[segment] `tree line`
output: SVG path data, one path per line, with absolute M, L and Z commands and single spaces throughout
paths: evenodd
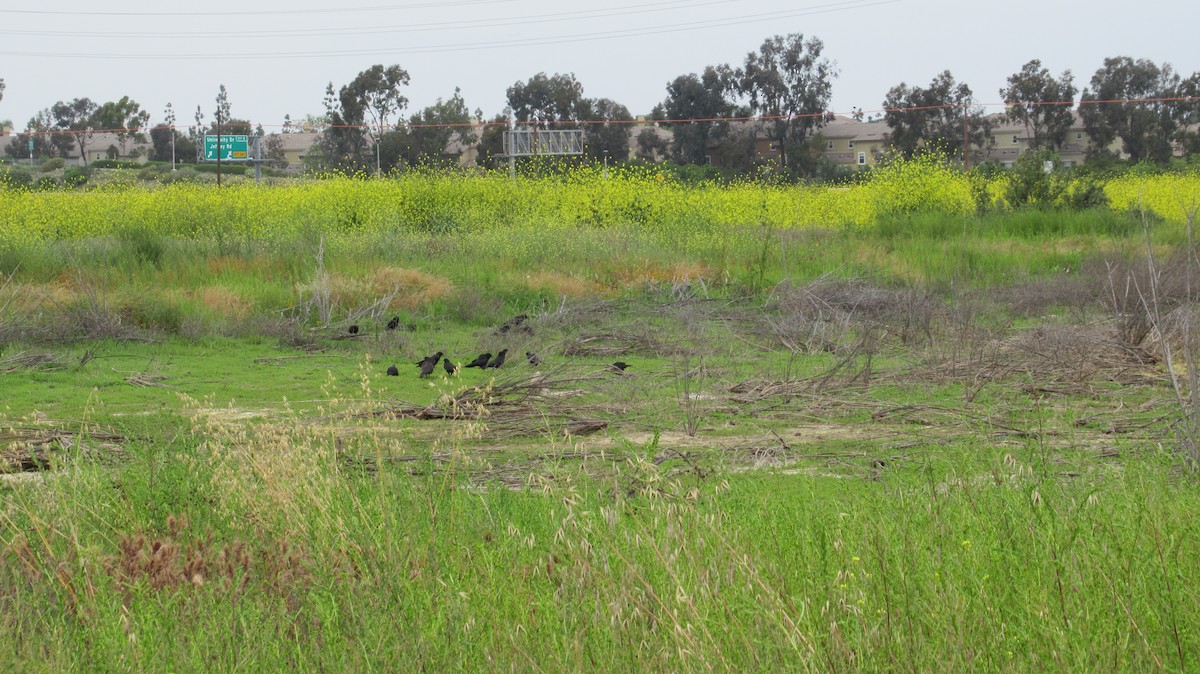
M 491 167 L 503 161 L 503 130 L 508 121 L 582 131 L 587 161 L 671 160 L 680 164 L 704 164 L 716 150 L 730 168 L 749 172 L 763 161 L 755 143 L 764 136 L 778 155 L 774 168 L 798 177 L 815 176 L 829 165 L 815 139 L 833 116 L 828 112 L 838 65 L 825 56 L 820 39 L 796 33 L 769 37 L 738 65 L 719 64 L 669 80 L 664 99 L 651 110 L 650 118 L 671 134 L 659 134 L 653 127 L 640 128 L 631 158 L 632 115 L 626 106 L 607 98 L 589 98 L 574 74 L 539 73 L 506 89 L 507 108 L 476 133 L 485 116 L 481 110 L 470 111 L 459 89 L 411 115 L 405 91 L 412 78 L 400 65 L 372 65 L 341 87 L 325 86 L 324 113 L 304 120 L 322 131 L 308 159 L 314 168 L 346 172 L 395 170 L 422 164 L 451 164 L 447 146 L 478 147 L 479 163 Z M 1112 159 L 1114 144 L 1132 161 L 1168 162 L 1176 146 L 1188 153 L 1200 152 L 1200 71 L 1185 78 L 1168 65 L 1123 56 L 1107 58 L 1080 93 L 1069 70 L 1056 75 L 1034 58 L 1010 76 L 999 92 L 1007 106 L 1004 115 L 987 115 L 971 88 L 947 70 L 935 76 L 927 86 L 896 85 L 886 92 L 878 120 L 886 124 L 885 142 L 891 151 L 906 156 L 934 144 L 953 157 L 992 144 L 992 131 L 999 122 L 1023 125 L 1032 147 L 1054 151 L 1064 147 L 1077 110 L 1090 139 L 1088 159 Z M 134 100 L 126 97 L 101 104 L 84 98 L 58 102 L 36 114 L 4 149 L 12 157 L 29 157 L 29 140 L 37 157 L 65 156 L 77 147 L 81 153 L 97 129 L 114 130 L 122 143 L 128 138 L 144 140 L 150 115 Z M 285 163 L 280 138 L 233 116 L 226 88 L 221 84 L 211 118 L 198 105 L 186 134 L 177 130 L 175 112 L 168 102 L 161 123 L 148 129 L 151 142 L 150 159 L 192 161 L 204 135 L 221 132 L 265 135 L 268 157 Z M 302 128 L 288 117 L 283 124 L 284 133 Z M 756 118 L 754 125 L 733 125 L 732 120 Z

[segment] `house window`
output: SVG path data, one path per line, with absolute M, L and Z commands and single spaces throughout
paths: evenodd
M 1083 138 L 1083 133 L 1081 132 L 1076 132 L 1075 135 L 1076 140 L 1082 140 Z
M 1012 138 L 1012 142 L 1013 144 L 1017 144 L 1018 142 L 1018 136 L 1014 134 L 1014 135 Z
M 827 149 L 830 150 L 834 149 L 834 141 L 830 140 L 828 141 L 827 142 Z
M 1009 169 L 1013 167 L 1013 162 L 1006 161 L 1002 162 L 1001 163 L 1002 168 Z
M 1075 162 L 1071 160 L 1064 160 L 1063 163 L 1064 168 L 1069 168 L 1074 166 Z
M 858 152 L 857 158 L 858 160 L 858 165 L 863 166 L 861 165 L 866 165 L 866 152 Z
M 848 148 L 854 148 L 854 140 L 853 142 L 852 140 L 848 142 Z

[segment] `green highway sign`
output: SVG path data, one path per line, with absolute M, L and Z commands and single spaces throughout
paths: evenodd
M 220 160 L 225 161 L 245 161 L 249 159 L 248 146 L 249 137 L 245 135 L 221 135 L 220 140 Z M 218 135 L 206 135 L 204 139 L 205 161 L 214 161 L 218 160 Z

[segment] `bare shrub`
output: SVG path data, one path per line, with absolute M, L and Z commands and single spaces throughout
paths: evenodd
M 51 296 L 50 300 L 58 314 L 53 320 L 43 326 L 44 337 L 51 340 L 68 341 L 77 339 L 100 340 L 106 339 L 119 340 L 149 340 L 149 334 L 129 323 L 118 308 L 112 304 L 104 287 L 80 268 L 76 266 L 70 274 L 73 298 L 62 303 Z
M 1184 250 L 1169 257 L 1164 267 L 1159 264 L 1150 238 L 1148 217 L 1143 211 L 1142 218 L 1146 249 L 1146 262 L 1144 276 L 1127 275 L 1124 287 L 1133 286 L 1144 318 L 1150 327 L 1148 334 L 1159 350 L 1175 397 L 1176 419 L 1173 425 L 1178 441 L 1178 451 L 1188 468 L 1195 472 L 1200 466 L 1200 348 L 1200 340 L 1193 328 L 1196 314 L 1194 304 L 1198 278 L 1193 278 L 1200 269 L 1200 262 L 1197 258 L 1194 227 L 1200 204 L 1182 204 L 1186 215 L 1187 244 Z M 1117 293 L 1114 283 L 1114 298 L 1124 297 Z
M 1041 317 L 1055 309 L 1064 309 L 1075 312 L 1081 312 L 1088 307 L 1095 305 L 1100 298 L 1102 285 L 1094 273 L 1078 273 L 1041 277 L 1014 284 L 997 287 L 984 292 L 987 297 L 1004 308 L 1008 314 L 1019 317 Z
M 792 351 L 838 351 L 852 344 L 863 344 L 857 332 L 869 328 L 880 331 L 876 335 L 881 342 L 884 336 L 894 336 L 906 345 L 932 340 L 933 327 L 943 308 L 932 291 L 913 288 L 889 288 L 869 283 L 861 279 L 839 279 L 823 276 L 804 286 L 794 286 L 789 283 L 780 284 L 772 294 L 767 306 L 774 309 L 775 316 L 770 320 L 777 338 Z

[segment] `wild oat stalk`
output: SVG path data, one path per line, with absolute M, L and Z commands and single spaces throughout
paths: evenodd
M 1137 286 L 1140 301 L 1152 329 L 1162 348 L 1164 361 L 1172 386 L 1178 417 L 1175 429 L 1180 442 L 1180 450 L 1189 469 L 1195 471 L 1200 465 L 1200 400 L 1196 397 L 1200 388 L 1200 360 L 1191 327 L 1192 319 L 1192 269 L 1197 263 L 1194 238 L 1194 223 L 1199 206 L 1194 205 L 1185 208 L 1187 241 L 1187 248 L 1184 266 L 1185 290 L 1184 310 L 1178 312 L 1182 334 L 1183 364 L 1185 371 L 1182 376 L 1176 368 L 1176 355 L 1165 330 L 1163 304 L 1166 300 L 1160 296 L 1162 270 L 1158 267 L 1151 242 L 1145 208 L 1140 211 L 1147 254 L 1149 296 Z

